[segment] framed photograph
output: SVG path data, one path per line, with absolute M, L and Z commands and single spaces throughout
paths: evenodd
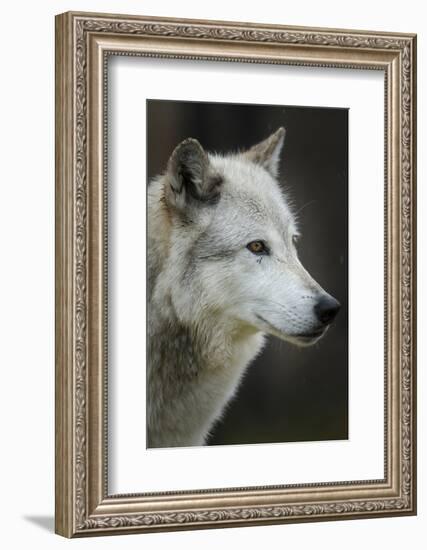
M 68 537 L 416 514 L 416 265 L 415 198 L 416 35 L 68 12 L 56 17 L 56 533 Z

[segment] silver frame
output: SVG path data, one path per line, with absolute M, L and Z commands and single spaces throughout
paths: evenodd
M 154 531 L 416 514 L 416 479 L 415 366 L 416 262 L 415 199 L 416 37 L 410 34 L 304 28 L 224 22 L 186 20 L 69 12 L 56 17 L 56 514 L 56 532 L 67 537 Z M 109 55 L 128 55 L 221 61 L 382 70 L 385 75 L 385 236 L 386 255 L 385 268 L 386 293 L 385 300 L 386 350 L 385 373 L 385 479 L 355 482 L 308 484 L 124 495 L 109 495 L 107 486 L 106 303 L 106 97 L 106 60 Z

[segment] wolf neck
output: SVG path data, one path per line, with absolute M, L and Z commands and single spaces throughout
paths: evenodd
M 201 321 L 197 326 L 187 326 L 180 323 L 176 316 L 150 319 L 150 348 L 148 372 L 148 397 L 150 405 L 148 422 L 149 430 L 149 446 L 157 447 L 203 445 L 214 421 L 220 417 L 225 406 L 234 394 L 247 365 L 260 349 L 263 342 L 263 335 L 252 330 L 232 328 Z
M 147 369 L 147 411 L 148 443 L 150 447 L 203 445 L 213 423 L 221 414 L 237 388 L 245 368 L 262 347 L 263 335 L 249 328 L 235 325 L 212 312 L 190 323 L 180 320 L 173 305 L 171 288 L 165 282 L 164 272 L 170 247 L 170 221 L 162 199 L 160 186 L 153 185 L 149 193 L 148 269 L 149 273 L 149 353 Z

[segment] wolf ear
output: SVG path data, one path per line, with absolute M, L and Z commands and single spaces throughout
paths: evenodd
M 183 209 L 190 204 L 197 205 L 214 202 L 219 196 L 222 179 L 213 173 L 207 153 L 196 139 L 188 138 L 180 143 L 173 152 L 168 162 L 167 174 L 168 178 L 168 182 L 166 192 L 166 198 L 169 204 L 179 209 Z
M 280 154 L 283 146 L 286 130 L 282 127 L 281 127 L 266 139 L 250 148 L 249 150 L 244 153 L 245 157 L 253 162 L 262 166 L 274 177 L 277 177 L 280 161 Z

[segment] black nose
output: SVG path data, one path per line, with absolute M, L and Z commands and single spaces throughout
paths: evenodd
M 314 307 L 315 314 L 321 323 L 326 324 L 331 323 L 336 316 L 341 306 L 341 305 L 337 300 L 330 296 L 325 295 L 322 296 Z

